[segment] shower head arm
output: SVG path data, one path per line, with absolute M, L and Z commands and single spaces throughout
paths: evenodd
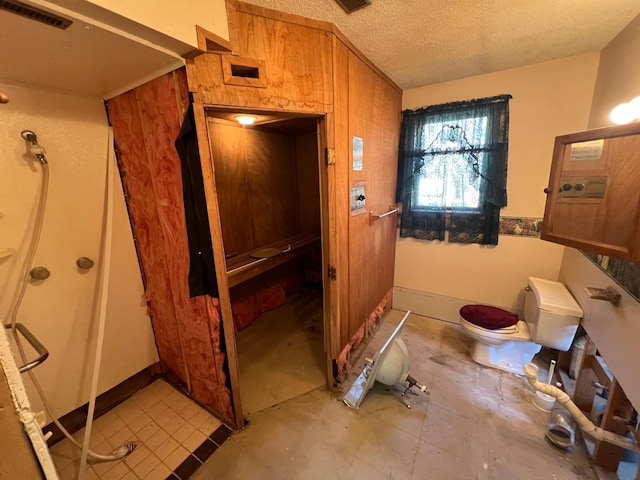
M 21 132 L 21 136 L 25 141 L 30 142 L 31 145 L 28 151 L 35 156 L 43 165 L 48 163 L 45 154 L 45 149 L 39 145 L 37 139 L 37 135 L 33 131 L 29 130 L 24 130 Z
M 25 140 L 32 143 L 33 145 L 37 145 L 38 144 L 37 140 L 37 136 L 33 131 L 27 130 L 23 130 L 21 133 L 21 137 Z

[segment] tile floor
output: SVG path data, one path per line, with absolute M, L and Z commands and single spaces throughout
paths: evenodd
M 152 480 L 170 478 L 184 480 L 225 441 L 230 432 L 220 421 L 162 379 L 158 379 L 94 422 L 89 447 L 97 453 L 107 454 L 129 440 L 138 440 L 138 445 L 135 451 L 123 460 L 111 462 L 89 462 L 84 478 L 88 480 L 95 479 L 133 480 L 138 479 Z M 81 451 L 73 446 L 66 439 L 51 447 L 50 451 L 61 480 L 77 479 Z M 73 435 L 82 445 L 84 433 L 84 428 Z
M 548 414 L 531 405 L 532 392 L 522 378 L 475 364 L 468 355 L 469 340 L 457 325 L 411 315 L 401 335 L 408 347 L 411 360 L 411 374 L 431 389 L 430 397 L 423 394 L 411 398 L 413 409 L 407 409 L 390 389 L 378 384 L 369 392 L 359 410 L 350 409 L 341 402 L 344 392 L 334 393 L 323 387 L 248 416 L 248 427 L 233 434 L 191 478 L 198 480 L 221 479 L 435 479 L 562 479 L 571 480 L 596 478 L 582 447 L 578 445 L 569 451 L 557 449 L 544 438 Z M 402 312 L 392 311 L 354 366 L 352 375 L 345 385 L 345 391 L 360 371 L 365 359 L 376 351 L 402 317 Z

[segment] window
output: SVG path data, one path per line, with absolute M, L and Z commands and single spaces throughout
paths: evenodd
M 478 210 L 480 201 L 478 176 L 475 169 L 481 169 L 484 163 L 484 152 L 474 145 L 486 145 L 487 127 L 487 116 L 463 119 L 452 122 L 435 121 L 425 124 L 422 133 L 425 137 L 422 142 L 429 146 L 427 156 L 428 160 L 424 165 L 424 171 L 417 178 L 415 205 L 419 207 L 438 207 L 443 205 L 448 208 L 469 208 Z M 475 132 L 475 138 L 471 138 L 471 144 L 465 134 L 466 131 Z
M 432 106 L 414 111 L 404 111 L 399 158 L 398 201 L 403 203 L 403 213 L 401 219 L 401 236 L 410 236 L 427 240 L 445 240 L 445 230 L 449 230 L 449 241 L 468 243 L 497 244 L 500 208 L 506 206 L 506 179 L 508 132 L 508 94 L 497 97 Z

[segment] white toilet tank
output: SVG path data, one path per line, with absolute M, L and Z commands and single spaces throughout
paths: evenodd
M 563 351 L 569 350 L 583 313 L 581 308 L 563 283 L 533 277 L 529 277 L 525 301 L 525 318 L 533 341 L 538 344 Z

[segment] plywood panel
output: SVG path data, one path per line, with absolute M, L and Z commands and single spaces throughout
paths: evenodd
M 216 185 L 226 252 L 241 254 L 300 233 L 300 220 L 299 216 L 295 136 L 233 125 L 220 120 L 209 119 L 209 138 L 215 169 Z
M 363 138 L 363 169 L 358 171 L 351 169 L 350 182 L 364 182 L 366 186 L 366 210 L 378 215 L 387 212 L 395 203 L 395 195 L 401 103 L 401 98 L 396 90 L 351 52 L 349 58 L 349 147 L 351 148 L 353 136 Z M 393 286 L 393 273 L 395 254 L 396 215 L 391 215 L 370 223 L 369 213 L 351 216 L 349 227 L 350 301 L 349 332 L 352 336 L 366 320 Z
M 330 249 L 330 262 L 337 270 L 336 280 L 330 282 L 333 296 L 333 302 L 337 307 L 332 326 L 334 332 L 331 340 L 332 358 L 336 358 L 351 337 L 349 330 L 349 302 L 350 294 L 349 289 L 350 267 L 349 258 L 350 182 L 349 113 L 349 51 L 344 44 L 334 38 L 334 92 L 335 98 L 334 115 L 329 117 L 333 122 L 333 128 L 328 131 L 333 133 L 330 146 L 335 148 L 335 165 L 327 167 L 330 173 L 329 184 L 330 227 L 331 232 Z
M 213 119 L 209 119 L 209 141 L 213 160 L 215 167 L 216 186 L 225 250 L 228 254 L 248 252 L 255 248 L 255 241 L 253 233 L 251 206 L 249 199 L 250 193 L 247 174 L 247 160 L 245 135 L 246 129 L 237 124 L 227 123 Z
M 264 72 L 259 72 L 266 86 L 262 88 L 225 84 L 221 56 L 216 54 L 203 54 L 189 61 L 189 82 L 191 91 L 197 92 L 197 100 L 214 105 L 230 105 L 302 112 L 319 112 L 330 111 L 332 107 L 332 92 L 331 33 L 326 30 L 311 28 L 284 21 L 238 12 L 234 21 L 238 34 L 234 43 L 234 55 L 264 61 Z
M 297 179 L 295 152 L 295 138 L 288 135 L 247 129 L 247 174 L 249 185 L 254 235 L 256 247 L 263 246 L 294 235 L 300 232 L 298 212 Z
M 239 386 L 239 371 L 238 358 L 236 353 L 235 332 L 226 270 L 225 253 L 222 237 L 219 206 L 216 191 L 213 163 L 208 142 L 207 121 L 204 105 L 195 101 L 193 104 L 199 153 L 207 208 L 207 214 L 211 233 L 211 237 L 219 294 L 220 298 L 215 306 L 212 301 L 207 304 L 210 309 L 219 309 L 221 325 L 215 325 L 215 330 L 220 336 L 220 340 L 216 345 L 215 341 L 213 345 L 216 358 L 225 355 L 228 368 L 228 381 L 231 386 L 232 405 L 229 404 L 227 422 L 237 428 L 241 428 L 244 424 Z M 211 314 L 210 319 L 215 318 Z
M 127 200 L 127 204 L 144 280 L 145 295 L 161 362 L 178 376 L 183 382 L 188 383 L 188 376 L 182 352 L 169 280 L 169 276 L 154 191 L 144 141 L 135 92 L 131 91 L 109 100 L 107 104 L 110 120 L 112 124 L 118 157 L 118 164 Z
M 320 189 L 318 165 L 318 140 L 317 133 L 315 130 L 310 132 L 300 134 L 296 136 L 296 152 L 297 186 L 299 212 L 300 232 L 307 234 L 320 234 Z

